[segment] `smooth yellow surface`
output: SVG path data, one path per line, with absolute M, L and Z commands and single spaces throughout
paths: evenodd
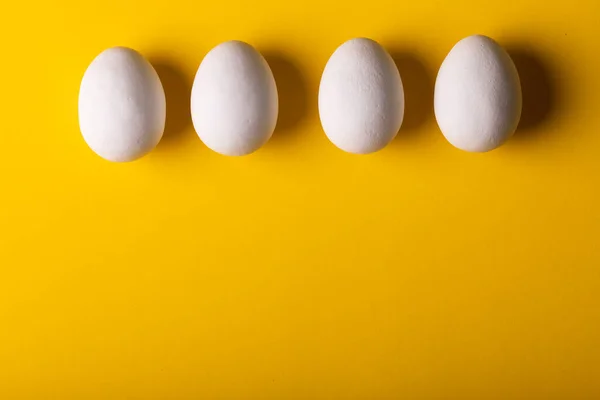
M 1 62 L 0 223 L 0 399 L 599 399 L 600 390 L 600 5 L 596 0 L 442 1 L 227 1 L 47 1 L 11 2 L 3 9 Z M 434 121 L 432 91 L 438 66 L 456 41 L 475 32 L 496 38 L 513 56 L 523 79 L 525 109 L 521 129 L 504 147 L 486 154 L 470 154 L 452 148 L 441 135 Z M 111 164 L 89 151 L 79 132 L 77 117 L 78 84 L 87 66 L 99 52 L 114 45 L 133 46 L 152 61 L 164 82 L 168 104 L 167 136 L 149 156 L 130 164 Z M 273 68 L 281 96 L 280 126 L 271 141 L 256 154 L 230 159 L 207 150 L 194 133 L 188 112 L 190 87 L 197 67 L 210 48 L 228 39 L 246 40 L 263 52 Z M 328 142 L 320 127 L 316 103 L 320 74 L 329 56 L 345 39 L 365 35 L 382 43 L 397 60 L 406 89 L 406 121 L 397 138 L 387 149 L 368 157 L 345 154 Z

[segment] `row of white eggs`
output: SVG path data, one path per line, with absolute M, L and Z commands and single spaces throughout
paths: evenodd
M 485 36 L 475 35 L 463 39 L 454 46 L 442 64 L 435 84 L 434 111 L 440 129 L 450 143 L 460 149 L 477 152 L 489 151 L 499 146 L 513 134 L 519 121 L 521 112 L 521 89 L 517 71 L 507 52 L 493 40 Z M 279 106 L 276 83 L 268 63 L 252 46 L 240 41 L 230 41 L 218 45 L 206 55 L 197 72 L 191 94 L 191 113 L 194 127 L 201 140 L 212 150 L 225 155 L 244 155 L 254 152 L 268 141 L 276 127 Z M 163 134 L 166 116 L 166 100 L 161 81 L 150 63 L 134 50 L 118 47 L 103 51 L 89 66 L 82 80 L 79 97 L 79 118 L 81 131 L 86 142 L 101 157 L 113 161 L 130 161 L 145 155 L 157 145 Z M 382 149 L 394 138 L 401 127 L 404 115 L 404 94 L 401 76 L 391 56 L 375 40 L 356 38 L 346 42 L 336 49 L 326 65 L 321 80 L 318 98 L 320 119 L 327 137 L 339 148 L 351 153 L 366 154 Z

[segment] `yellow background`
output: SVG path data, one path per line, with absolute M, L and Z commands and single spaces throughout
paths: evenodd
M 600 64 L 599 5 L 596 0 L 443 1 L 225 0 L 206 2 L 193 0 L 143 1 L 34 1 L 7 2 L 2 17 L 0 184 L 0 399 L 600 399 Z M 432 111 L 432 91 L 438 67 L 455 42 L 474 33 L 488 34 L 508 49 L 520 71 L 524 93 L 524 114 L 520 130 L 504 147 L 486 154 L 470 154 L 452 148 L 439 133 Z M 194 134 L 189 117 L 189 94 L 196 68 L 209 49 L 230 38 L 248 41 L 263 53 L 272 66 L 281 97 L 279 126 L 271 141 L 257 153 L 243 158 L 226 158 L 208 150 Z M 152 61 L 164 83 L 168 108 L 167 134 L 154 152 L 133 164 L 111 164 L 88 149 L 78 130 L 77 101 L 80 80 L 90 61 L 105 48 L 116 45 L 132 46 Z M 405 124 L 389 148 L 370 156 L 347 155 L 328 142 L 320 127 L 316 103 L 320 74 L 329 56 L 339 44 L 355 36 L 369 36 L 384 45 L 396 59 L 404 82 L 407 102 Z

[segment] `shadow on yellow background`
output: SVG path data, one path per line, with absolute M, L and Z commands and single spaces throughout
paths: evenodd
M 162 150 L 169 148 L 178 144 L 183 136 L 189 134 L 192 127 L 190 104 L 191 89 L 193 80 L 188 77 L 176 61 L 172 61 L 167 57 L 150 56 L 149 60 L 160 77 L 165 93 L 167 108 L 167 115 L 164 134 L 159 145 Z
M 551 120 L 558 118 L 561 111 L 558 101 L 560 97 L 559 91 L 559 84 L 557 80 L 560 76 L 555 66 L 551 64 L 550 60 L 542 58 L 535 50 L 527 47 L 521 47 L 509 44 L 506 48 L 514 62 L 519 74 L 522 89 L 523 103 L 522 115 L 516 132 L 512 140 L 535 140 L 536 136 L 544 134 L 542 125 Z

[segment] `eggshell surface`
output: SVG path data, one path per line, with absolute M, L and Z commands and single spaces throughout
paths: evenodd
M 398 70 L 392 58 L 383 47 L 373 40 L 365 38 L 355 38 L 344 43 L 335 50 L 326 65 L 321 79 L 318 100 L 320 118 L 325 133 L 331 142 L 344 151 L 359 154 L 372 153 L 385 147 L 396 135 L 402 123 L 404 114 L 404 93 L 402 81 Z
M 441 65 L 435 84 L 434 106 L 436 119 L 443 134 L 450 143 L 460 149 L 473 152 L 485 152 L 496 148 L 502 144 L 515 132 L 521 115 L 522 101 L 521 87 L 517 69 L 507 52 L 491 38 L 480 35 L 474 35 L 461 40 L 454 46 Z
M 123 47 L 115 47 L 104 51 L 94 59 L 87 69 L 81 83 L 79 95 L 79 119 L 80 129 L 85 141 L 94 152 L 105 159 L 116 162 L 132 161 L 148 153 L 159 143 L 164 131 L 166 115 L 166 104 L 164 91 L 160 79 L 151 64 L 135 50 Z
M 211 149 L 224 155 L 237 156 L 250 154 L 265 144 L 271 137 L 276 126 L 278 113 L 278 96 L 276 84 L 270 67 L 262 55 L 249 44 L 239 41 L 228 41 L 216 46 L 206 55 L 198 69 L 193 85 L 191 99 L 191 111 L 194 128 L 202 141 Z

